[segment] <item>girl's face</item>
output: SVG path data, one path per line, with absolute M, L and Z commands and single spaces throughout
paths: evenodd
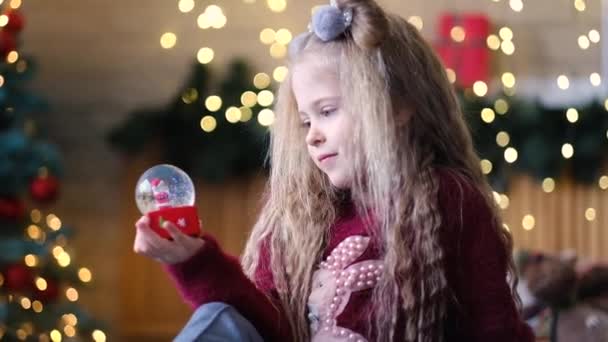
M 339 80 L 336 70 L 316 64 L 310 58 L 295 65 L 292 71 L 292 87 L 296 100 L 302 124 L 307 133 L 305 139 L 310 157 L 320 170 L 326 174 L 334 186 L 343 189 L 351 188 L 352 180 L 352 166 L 346 152 L 349 137 L 352 131 L 352 121 L 341 108 L 341 96 Z

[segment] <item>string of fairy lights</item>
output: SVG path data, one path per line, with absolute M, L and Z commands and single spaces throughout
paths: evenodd
M 274 120 L 274 114 L 270 108 L 274 100 L 273 93 L 267 89 L 273 81 L 282 82 L 288 71 L 286 67 L 279 64 L 270 75 L 262 72 L 256 74 L 253 80 L 254 89 L 242 93 L 240 104 L 226 107 L 225 112 L 226 120 L 231 123 L 250 120 L 252 116 L 251 108 L 257 104 L 265 108 L 258 113 L 257 118 L 261 125 L 270 126 Z M 498 79 L 507 98 L 499 98 L 494 101 L 493 107 L 483 108 L 480 113 L 481 119 L 486 123 L 491 124 L 498 115 L 508 115 L 510 105 L 508 97 L 515 96 L 517 81 L 516 75 L 510 71 L 504 71 Z M 270 57 L 279 60 L 285 57 L 287 46 L 292 38 L 291 32 L 285 28 L 276 29 L 265 28 L 260 31 L 259 40 L 269 51 Z M 513 30 L 505 24 L 486 37 L 487 48 L 510 57 L 516 53 L 516 40 Z M 224 28 L 227 23 L 227 17 L 220 6 L 213 4 L 207 6 L 197 18 L 197 24 L 203 30 Z M 516 163 L 518 159 L 518 150 L 510 145 L 511 139 L 508 132 L 502 131 L 496 134 L 496 144 L 504 149 L 504 158 L 507 163 Z M 600 43 L 601 35 L 598 28 L 590 27 L 578 37 L 576 43 L 581 50 L 592 49 Z M 524 12 L 526 7 L 523 0 L 486 0 L 496 4 L 508 6 L 507 10 L 516 14 Z M 214 50 L 210 47 L 201 47 L 197 54 L 198 61 L 206 65 L 214 60 Z M 286 0 L 266 0 L 261 2 L 271 11 L 275 13 L 283 12 L 287 5 Z M 222 99 L 212 94 L 205 101 L 206 110 L 217 112 L 223 108 Z M 486 82 L 480 80 L 474 83 L 471 90 L 477 97 L 485 97 L 491 89 Z M 467 32 L 463 27 L 456 25 L 450 30 L 450 38 L 457 43 L 465 42 Z M 166 49 L 173 48 L 178 40 L 173 32 L 165 32 L 160 39 L 161 46 Z M 204 116 L 201 120 L 201 129 L 206 132 L 212 132 L 218 124 L 213 116 Z M 565 73 L 554 76 L 559 89 L 565 91 L 570 88 L 570 79 Z M 194 0 L 178 0 L 178 10 L 187 13 L 195 10 L 196 4 Z M 561 147 L 562 158 L 569 159 L 575 155 L 575 146 L 571 143 L 565 141 Z M 556 188 L 556 179 L 546 177 L 542 182 L 542 190 L 546 193 L 553 193 Z M 520 224 L 526 231 L 535 228 L 535 217 L 531 214 L 525 214 Z M 509 208 L 509 196 L 494 191 L 494 197 L 501 209 Z M 564 114 L 570 123 L 575 124 L 579 118 L 579 111 L 571 106 Z M 582 16 L 587 10 L 586 0 L 572 0 L 571 5 Z M 602 83 L 601 74 L 593 71 L 589 76 L 589 82 L 594 87 L 600 87 Z M 406 19 L 420 31 L 424 26 L 424 21 L 420 16 L 414 15 Z M 486 175 L 492 173 L 493 165 L 489 160 L 485 159 L 480 162 L 482 170 Z M 594 221 L 597 216 L 596 208 L 588 207 L 585 212 L 585 220 Z M 608 191 L 608 175 L 603 175 L 596 181 L 600 189 Z M 457 76 L 455 70 L 446 69 L 450 81 L 455 84 Z M 190 89 L 184 96 L 184 101 L 197 100 Z M 255 0 L 242 0 L 247 4 L 255 3 Z M 608 98 L 603 104 L 608 112 Z M 315 5 L 310 11 L 317 10 Z M 505 224 L 505 229 L 511 229 Z M 608 130 L 605 137 L 608 139 Z
M 38 209 L 33 209 L 30 213 L 31 224 L 23 230 L 26 239 L 37 243 L 41 245 L 46 243 L 49 232 L 59 232 L 62 228 L 61 218 L 51 212 L 46 216 Z M 60 342 L 64 336 L 70 338 L 78 336 L 78 317 L 73 313 L 65 313 L 57 323 L 57 327 L 49 332 L 40 332 L 37 337 L 39 341 L 47 341 Z M 67 240 L 64 235 L 58 234 L 49 246 L 51 254 L 58 266 L 65 268 L 72 264 L 72 259 L 68 251 L 69 249 Z M 16 302 L 25 310 L 30 310 L 39 314 L 45 310 L 44 303 L 39 300 L 33 300 L 24 295 L 16 294 L 10 294 L 4 299 L 11 303 Z M 16 64 L 16 70 L 20 73 L 25 72 L 28 66 L 26 60 L 21 59 L 18 51 L 10 51 L 6 57 L 6 64 Z M 14 332 L 18 339 L 25 340 L 32 335 L 38 333 L 32 322 L 24 322 Z M 30 268 L 34 268 L 40 265 L 43 261 L 40 256 L 33 254 L 26 254 L 23 260 L 25 265 Z M 87 267 L 80 267 L 77 272 L 78 278 L 82 283 L 88 283 L 92 281 L 92 273 Z M 65 298 L 70 302 L 76 302 L 80 299 L 77 288 L 70 286 L 64 290 Z M 50 284 L 43 276 L 35 276 L 34 285 L 40 291 L 46 291 Z M 91 332 L 91 336 L 95 342 L 106 342 L 106 334 L 102 331 L 97 329 Z M 19 10 L 22 5 L 22 0 L 10 0 L 6 5 L 9 10 Z M 26 120 L 25 131 L 32 135 L 35 128 L 32 120 Z M 9 17 L 5 14 L 0 14 L 0 28 L 4 28 L 9 22 Z M 8 332 L 8 328 L 0 323 L 0 340 Z M 5 277 L 0 272 L 0 288 L 5 284 Z M 0 87 L 5 86 L 5 78 L 0 74 Z M 43 167 L 39 172 L 44 175 L 48 171 Z M 5 0 L 0 0 L 0 5 L 5 5 Z

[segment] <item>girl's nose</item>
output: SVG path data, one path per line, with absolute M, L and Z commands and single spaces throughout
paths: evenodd
M 311 125 L 308 132 L 306 136 L 306 143 L 311 146 L 317 146 L 321 144 L 325 141 L 325 137 L 323 133 L 313 124 L 311 122 Z

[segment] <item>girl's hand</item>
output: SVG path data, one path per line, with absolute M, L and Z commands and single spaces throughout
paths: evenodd
M 142 254 L 166 264 L 173 264 L 182 262 L 187 260 L 203 247 L 205 241 L 201 238 L 189 236 L 185 234 L 170 222 L 166 221 L 163 226 L 173 238 L 173 242 L 161 237 L 149 227 L 149 218 L 143 215 L 135 224 L 136 230 L 136 234 L 134 242 L 134 249 L 135 253 Z

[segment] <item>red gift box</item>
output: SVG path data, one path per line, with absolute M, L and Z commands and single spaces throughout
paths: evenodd
M 162 237 L 171 240 L 171 237 L 167 230 L 161 227 L 164 221 L 170 221 L 184 233 L 191 236 L 199 236 L 201 232 L 200 229 L 200 223 L 195 206 L 182 206 L 180 207 L 169 207 L 147 213 L 150 220 L 150 228 L 160 235 Z
M 456 74 L 456 84 L 462 87 L 471 87 L 475 82 L 479 80 L 487 82 L 489 80 L 490 62 L 490 52 L 486 45 L 486 40 L 490 31 L 490 23 L 488 17 L 482 14 L 468 14 L 458 15 L 451 13 L 440 16 L 438 30 L 439 39 L 436 45 L 436 49 L 446 68 L 454 70 Z M 452 29 L 459 26 L 464 30 L 464 40 L 459 42 L 453 39 L 451 35 Z

